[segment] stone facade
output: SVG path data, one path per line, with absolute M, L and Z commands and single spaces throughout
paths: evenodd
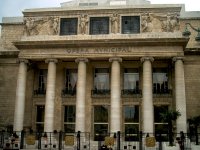
M 181 120 L 186 127 L 186 119 L 195 116 L 200 115 L 199 91 L 200 83 L 200 69 L 199 42 L 195 41 L 196 32 L 191 30 L 192 32 L 190 39 L 182 36 L 182 31 L 184 31 L 186 22 L 191 23 L 196 29 L 200 23 L 200 18 L 185 18 L 180 15 L 181 5 L 145 5 L 120 7 L 119 6 L 93 8 L 95 7 L 55 8 L 24 10 L 23 22 L 2 22 L 2 33 L 0 53 L 0 122 L 1 128 L 11 125 L 15 126 L 14 130 L 25 128 L 31 128 L 36 131 L 36 106 L 43 105 L 50 116 L 45 118 L 48 124 L 44 127 L 46 131 L 60 130 L 64 130 L 64 106 L 70 105 L 74 105 L 79 108 L 76 112 L 78 119 L 76 122 L 76 128 L 85 132 L 90 132 L 93 139 L 94 135 L 94 106 L 105 105 L 109 107 L 109 124 L 111 124 L 110 131 L 115 132 L 118 130 L 125 131 L 124 122 L 123 107 L 136 105 L 140 106 L 139 125 L 140 130 L 147 128 L 143 126 L 144 122 L 149 120 L 143 120 L 144 115 L 151 115 L 144 118 L 152 120 L 152 128 L 146 130 L 146 132 L 154 132 L 153 119 L 153 115 L 143 111 L 149 105 L 155 106 L 166 105 L 172 108 L 176 109 L 176 97 L 179 90 L 176 90 L 175 66 L 172 60 L 175 57 L 184 57 L 184 76 L 185 86 L 182 90 L 185 88 L 186 110 L 182 111 L 182 116 L 188 116 Z M 149 81 L 141 78 L 146 75 L 150 79 L 152 74 L 144 74 L 152 66 L 154 68 L 168 68 L 169 77 L 168 86 L 172 92 L 170 96 L 154 96 L 149 87 Z M 94 84 L 94 68 L 110 68 L 110 79 L 111 95 L 96 96 L 90 94 Z M 124 68 L 137 68 L 140 76 L 139 87 L 144 93 L 134 96 L 124 96 L 120 93 L 123 88 L 124 76 L 123 74 Z M 65 81 L 65 68 L 72 69 L 78 69 L 77 96 L 66 96 L 62 95 Z M 90 35 L 90 17 L 109 17 L 109 34 L 95 35 Z M 120 18 L 124 16 L 140 16 L 140 32 L 137 34 L 122 34 L 122 22 Z M 60 36 L 61 24 L 61 18 L 78 18 L 77 35 Z M 40 69 L 49 69 L 52 76 L 48 75 L 49 83 L 46 95 L 38 95 L 34 93 L 38 85 L 37 79 Z M 18 68 L 20 71 L 20 66 L 17 60 L 27 59 L 26 65 L 27 67 L 26 76 L 26 81 L 25 85 L 17 84 L 18 74 Z M 15 123 L 22 125 L 22 128 L 15 125 L 14 120 L 16 113 L 16 109 L 20 110 L 22 104 L 24 108 L 24 113 L 23 124 Z M 150 66 L 139 60 L 145 57 L 149 57 L 154 58 Z M 24 102 L 19 102 L 19 107 L 16 107 L 16 99 L 21 99 L 24 96 Z M 25 91 L 23 96 L 20 91 L 17 87 L 21 87 L 22 85 Z M 45 63 L 45 59 L 56 60 L 56 63 L 52 61 Z M 144 98 L 146 102 L 152 101 L 148 105 L 144 105 Z M 121 61 L 108 61 L 116 59 Z M 81 124 L 77 125 L 82 118 Z M 153 109 L 149 112 L 153 114 Z M 112 75 L 117 73 L 118 76 Z M 143 70 L 145 65 L 147 68 Z M 183 127 L 184 131 L 188 131 Z M 146 87 L 148 89 L 143 91 Z M 179 95 L 183 94 L 182 91 Z

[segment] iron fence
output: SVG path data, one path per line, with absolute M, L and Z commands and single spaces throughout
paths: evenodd
M 145 133 L 141 132 L 132 134 L 133 133 L 123 133 L 119 132 L 113 133 L 107 133 L 103 135 L 99 135 L 99 139 L 95 139 L 89 133 L 85 132 L 78 132 L 71 134 L 63 132 L 32 132 L 34 131 L 27 132 L 21 131 L 23 132 L 16 132 L 12 133 L 1 131 L 0 134 L 0 149 L 44 149 L 65 150 L 63 149 L 70 150 L 146 150 L 146 148 L 151 147 L 155 150 L 164 150 L 169 144 L 169 134 L 163 133 L 165 134 L 159 133 Z M 181 150 L 191 150 L 191 143 L 198 145 L 199 141 L 200 133 L 196 134 L 184 133 L 183 132 L 179 133 L 173 134 L 173 145 L 176 145 Z

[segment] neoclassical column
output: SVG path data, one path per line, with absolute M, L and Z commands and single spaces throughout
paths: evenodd
M 152 57 L 142 57 L 141 60 L 142 63 L 143 61 L 143 78 L 142 95 L 143 97 L 142 104 L 143 128 L 143 132 L 148 133 L 153 133 L 154 129 L 154 112 L 153 101 L 152 84 L 152 64 L 151 64 L 154 60 L 154 58 Z
M 26 85 L 27 68 L 27 66 L 28 60 L 24 59 L 19 59 L 19 65 L 18 76 L 16 92 L 15 110 L 14 117 L 14 125 L 13 130 L 16 131 L 22 131 L 23 129 L 24 116 L 25 106 L 25 101 Z
M 56 78 L 56 63 L 59 61 L 56 59 L 46 59 L 45 62 L 48 63 L 48 67 L 47 82 L 46 97 L 45 108 L 44 131 L 47 132 L 53 132 L 54 128 L 54 108 L 55 94 Z
M 121 125 L 121 103 L 120 99 L 121 97 L 120 80 L 120 62 L 122 62 L 122 59 L 120 58 L 111 58 L 110 57 L 109 62 L 112 62 L 111 75 L 111 108 L 110 113 L 111 111 L 110 122 L 110 132 L 113 133 L 119 131 L 121 131 L 120 127 Z
M 175 94 L 176 106 L 176 110 L 180 112 L 181 114 L 181 116 L 177 119 L 176 123 L 177 127 L 177 133 L 180 133 L 178 132 L 183 131 L 185 134 L 187 131 L 187 125 L 186 108 L 186 104 L 185 87 L 184 70 L 183 57 L 174 57 L 173 60 L 175 63 Z
M 85 112 L 85 105 L 86 89 L 86 64 L 88 61 L 88 59 L 84 58 L 78 58 L 74 61 L 77 63 L 78 63 L 78 75 L 77 86 L 76 103 L 76 125 L 75 129 L 76 133 L 78 131 L 85 132 L 85 119 L 86 121 Z

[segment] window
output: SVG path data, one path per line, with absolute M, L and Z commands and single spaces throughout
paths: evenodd
M 45 107 L 42 105 L 37 105 L 36 108 L 36 130 L 39 132 L 43 132 L 44 130 L 44 121 Z
M 104 34 L 109 34 L 109 17 L 91 17 L 90 20 L 90 33 L 91 35 Z
M 162 121 L 162 119 L 160 115 L 162 113 L 167 111 L 168 110 L 168 106 L 164 105 L 160 106 L 154 106 L 154 120 L 155 130 L 156 138 L 158 138 L 160 133 L 162 134 L 161 139 L 162 140 L 167 140 L 168 126 L 168 124 Z
M 109 69 L 107 68 L 97 68 L 95 69 L 94 78 L 94 87 L 93 94 L 110 94 L 110 90 L 108 89 L 110 89 L 109 78 Z
M 64 111 L 64 131 L 67 133 L 74 133 L 75 131 L 75 121 L 76 113 L 76 109 L 74 105 L 67 105 L 69 106 L 65 106 Z
M 139 140 L 139 135 L 138 137 L 139 129 L 139 106 L 124 106 L 124 120 L 125 136 L 125 141 L 132 141 Z
M 94 140 L 97 141 L 103 141 L 108 132 L 108 107 L 106 106 L 101 105 L 97 106 L 94 106 Z
M 41 69 L 39 70 L 38 81 L 38 86 L 37 90 L 34 91 L 34 94 L 37 95 L 45 95 L 46 94 L 46 90 L 47 78 L 47 69 Z
M 123 93 L 122 91 L 123 95 L 130 94 L 139 94 L 139 74 L 138 69 L 130 68 L 125 68 L 124 71 L 124 84 Z
M 123 16 L 122 19 L 122 34 L 127 34 L 140 33 L 140 17 L 138 16 Z
M 61 19 L 60 28 L 60 35 L 76 35 L 77 33 L 77 29 L 78 25 L 77 27 L 78 21 L 78 19 L 76 18 L 63 18 Z
M 72 95 L 72 96 L 76 94 L 76 90 L 77 78 L 77 69 L 66 69 L 65 74 L 65 89 L 61 92 L 63 92 L 63 95 Z
M 165 94 L 169 93 L 168 84 L 168 76 L 167 69 L 163 68 L 155 68 L 153 71 L 153 93 L 156 94 Z

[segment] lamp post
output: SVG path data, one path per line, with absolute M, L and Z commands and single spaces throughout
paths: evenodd
M 191 25 L 190 23 L 186 23 L 185 26 L 186 24 L 185 31 L 181 34 L 184 36 L 190 36 L 191 34 L 191 33 L 188 29 L 188 27 L 189 25 L 191 29 L 197 32 L 198 32 L 196 37 L 195 38 L 196 41 L 199 42 L 200 42 L 200 27 L 196 28 Z

